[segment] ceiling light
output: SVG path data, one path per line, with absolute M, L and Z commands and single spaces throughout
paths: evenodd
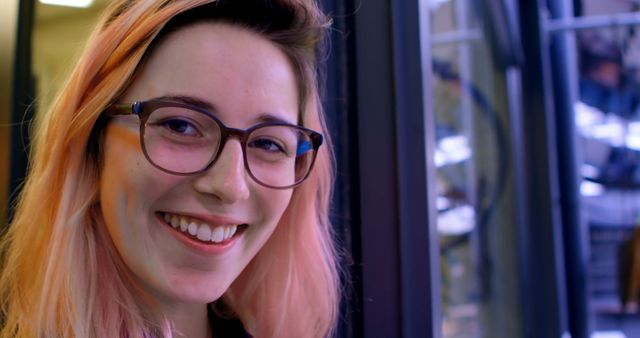
M 587 197 L 592 197 L 599 196 L 603 194 L 605 190 L 604 186 L 598 183 L 593 182 L 585 180 L 581 182 L 580 189 L 581 195 Z
M 95 0 L 38 0 L 43 4 L 51 5 L 64 6 L 71 7 L 86 8 L 90 6 L 91 6 L 94 1 Z

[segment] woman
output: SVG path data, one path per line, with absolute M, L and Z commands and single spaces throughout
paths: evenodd
M 322 337 L 330 335 L 335 324 L 339 299 L 336 259 L 327 217 L 332 178 L 331 150 L 318 97 L 316 77 L 316 54 L 327 21 L 311 0 L 182 0 L 176 1 L 124 0 L 113 3 L 92 37 L 80 61 L 52 108 L 38 119 L 34 132 L 31 167 L 12 223 L 3 241 L 3 268 L 0 280 L 3 315 L 0 337 L 202 337 Z

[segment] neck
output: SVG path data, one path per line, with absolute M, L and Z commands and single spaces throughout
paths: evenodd
M 212 334 L 207 311 L 207 305 L 199 304 L 187 304 L 175 305 L 175 304 L 162 310 L 168 320 L 172 323 L 173 334 L 177 337 L 211 338 Z

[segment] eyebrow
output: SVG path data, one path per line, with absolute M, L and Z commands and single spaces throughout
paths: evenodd
M 164 95 L 156 98 L 157 99 L 167 100 L 179 102 L 205 109 L 214 115 L 218 110 L 215 105 L 207 101 L 196 97 L 183 95 Z M 295 123 L 287 120 L 279 116 L 264 112 L 258 115 L 257 120 L 260 123 L 283 123 L 287 124 L 298 125 Z

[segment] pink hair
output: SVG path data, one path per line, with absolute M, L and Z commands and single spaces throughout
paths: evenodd
M 121 0 L 113 2 L 90 39 L 84 53 L 51 109 L 38 116 L 33 132 L 33 145 L 29 173 L 19 200 L 13 222 L 1 242 L 3 266 L 0 276 L 1 322 L 0 337 L 132 337 L 171 336 L 170 324 L 149 306 L 150 302 L 138 288 L 105 230 L 97 203 L 101 139 L 98 132 L 101 114 L 131 83 L 154 39 L 168 21 L 180 13 L 213 2 L 208 0 L 134 1 Z M 295 189 L 290 203 L 273 235 L 223 297 L 225 303 L 238 317 L 251 334 L 258 337 L 325 337 L 331 334 L 336 322 L 340 296 L 337 261 L 328 215 L 333 177 L 332 147 L 330 140 L 320 149 L 315 167 L 307 182 Z M 298 71 L 303 124 L 329 136 L 318 96 L 314 54 L 327 21 L 311 0 L 273 0 L 297 14 L 296 23 L 304 34 L 285 29 L 269 37 L 287 53 Z

